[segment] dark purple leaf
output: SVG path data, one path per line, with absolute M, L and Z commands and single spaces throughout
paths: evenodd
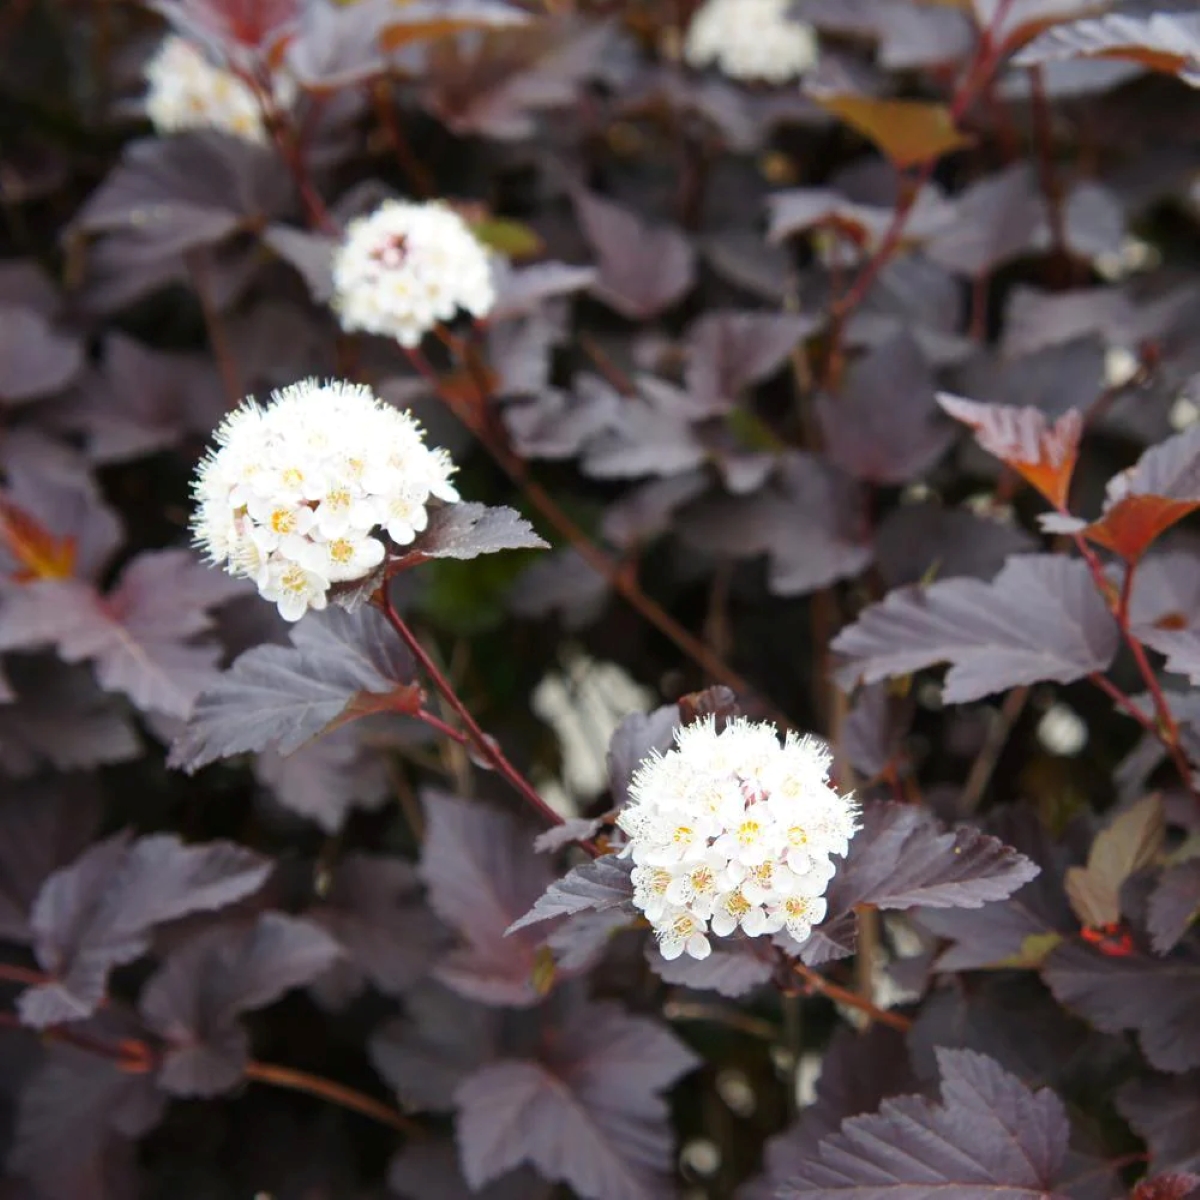
M 560 880 L 554 881 L 528 912 L 512 923 L 506 932 L 512 933 L 540 922 L 588 910 L 599 911 L 619 908 L 633 916 L 631 878 L 632 860 L 606 855 L 589 863 L 573 868 Z
M 856 245 L 878 244 L 886 233 L 892 218 L 891 205 L 858 203 L 827 188 L 800 188 L 776 193 L 769 197 L 769 240 L 777 242 L 820 225 L 830 225 L 844 232 Z M 906 226 L 906 236 L 914 241 L 924 241 L 954 220 L 954 208 L 934 186 L 926 185 L 920 191 Z
M 297 749 L 342 715 L 358 696 L 374 697 L 407 694 L 412 680 L 411 658 L 382 615 L 365 605 L 353 614 L 337 609 L 310 615 L 291 630 L 291 647 L 260 646 L 243 653 L 212 689 L 200 696 L 185 731 L 173 745 L 169 764 L 190 771 L 220 758 L 273 746 L 283 755 Z
M 702 501 L 682 513 L 677 530 L 686 541 L 703 550 L 737 558 L 767 554 L 770 562 L 769 585 L 772 593 L 779 596 L 803 595 L 860 573 L 870 564 L 873 552 L 862 528 L 859 493 L 850 481 L 820 458 L 794 451 L 783 457 L 773 482 L 753 497 L 732 497 Z
M 697 990 L 710 990 L 731 998 L 742 997 L 767 984 L 775 973 L 772 959 L 757 953 L 754 942 L 746 938 L 718 940 L 711 954 L 702 961 L 685 955 L 673 960 L 664 960 L 653 941 L 646 942 L 646 958 L 650 967 L 664 982 Z
M 854 768 L 869 779 L 875 779 L 890 767 L 900 769 L 904 755 L 903 743 L 912 722 L 913 704 L 909 698 L 896 695 L 886 684 L 878 683 L 860 690 L 843 726 L 844 750 Z
M 724 412 L 735 406 L 743 390 L 766 379 L 780 369 L 790 355 L 818 325 L 813 318 L 796 315 L 717 310 L 706 314 L 690 327 L 686 341 L 687 361 L 685 380 L 688 393 L 698 412 Z
M 442 957 L 435 972 L 442 982 L 467 997 L 486 1003 L 521 1006 L 536 1004 L 541 996 L 536 982 L 538 933 L 506 938 L 507 929 L 534 905 L 553 880 L 552 864 L 533 850 L 529 830 L 507 813 L 430 790 L 424 795 L 427 824 L 420 869 L 434 912 L 460 935 L 463 945 Z
M 607 824 L 604 817 L 598 818 L 568 818 L 533 838 L 533 848 L 540 853 L 549 853 L 558 851 L 579 841 L 590 839 Z
M 16 1114 L 16 1125 L 7 1165 L 8 1171 L 39 1183 L 38 1197 L 87 1195 L 87 1181 L 97 1174 L 97 1163 L 114 1136 L 139 1137 L 153 1128 L 162 1116 L 163 1101 L 147 1075 L 124 1072 L 118 1063 L 70 1045 L 54 1045 L 47 1050 L 44 1062 L 22 1090 Z
M 0 643 L 9 648 L 30 648 L 53 643 L 65 662 L 92 661 L 98 681 L 106 690 L 124 692 L 143 710 L 181 717 L 188 715 L 198 693 L 218 676 L 215 664 L 221 650 L 214 642 L 197 644 L 191 640 L 212 627 L 209 609 L 245 591 L 244 583 L 204 565 L 188 550 L 144 552 L 126 567 L 114 589 L 102 598 L 90 585 L 78 580 L 44 580 L 10 592 L 0 613 Z
M 820 394 L 815 406 L 830 458 L 854 477 L 877 484 L 901 484 L 925 473 L 947 449 L 955 435 L 953 427 L 943 417 L 936 404 L 935 381 L 927 363 L 911 335 L 904 331 L 874 348 L 850 368 L 839 396 Z
M 13 778 L 25 778 L 47 764 L 64 771 L 130 761 L 141 754 L 143 746 L 121 703 L 98 689 L 89 669 L 69 666 L 52 657 L 8 658 L 7 667 L 16 699 L 0 705 L 0 765 Z
M 153 6 L 185 35 L 200 41 L 222 57 L 241 63 L 267 58 L 293 32 L 300 9 L 300 0 L 153 0 Z
M 1038 865 L 999 840 L 971 827 L 945 831 L 927 810 L 888 802 L 866 804 L 862 814 L 862 827 L 851 840 L 848 858 L 840 864 L 827 893 L 830 915 L 836 917 L 863 903 L 886 909 L 922 906 L 929 908 L 977 908 L 989 902 L 1005 899 L 1039 873 Z
M 1035 1093 L 988 1058 L 970 1051 L 942 1050 L 937 1054 L 941 1076 L 941 1105 L 914 1095 L 885 1100 L 877 1114 L 850 1118 L 795 1167 L 780 1196 L 819 1200 L 836 1197 L 858 1200 L 916 1200 L 944 1193 L 962 1200 L 1066 1200 L 1067 1192 L 1059 1190 L 1067 1157 L 1069 1126 L 1063 1103 L 1046 1088 Z
M 270 874 L 271 864 L 253 852 L 223 841 L 189 848 L 173 835 L 161 834 L 134 840 L 122 833 L 92 846 L 71 865 L 54 872 L 41 887 L 31 913 L 34 953 L 53 981 L 27 990 L 17 1001 L 23 1022 L 39 1027 L 90 1016 L 104 997 L 109 969 L 140 957 L 148 947 L 152 927 L 187 914 L 224 907 L 256 891 Z
M 1069 342 L 1086 340 L 1089 335 L 1100 334 L 1107 342 L 1119 341 L 1135 322 L 1134 308 L 1127 294 L 1119 288 L 1091 288 L 1048 293 L 1025 285 L 1016 285 L 1009 294 L 1004 315 L 1004 335 L 1000 348 L 1005 358 L 1016 359 L 1043 349 Z
M 934 503 L 916 503 L 895 507 L 881 521 L 876 534 L 876 551 L 879 569 L 889 587 L 962 576 L 990 580 L 1001 570 L 1009 556 L 1034 552 L 1037 544 L 1031 536 L 1015 524 L 979 515 L 965 509 L 946 508 Z
M 508 604 L 515 615 L 526 618 L 545 618 L 557 612 L 565 627 L 574 630 L 586 627 L 597 619 L 607 603 L 610 589 L 607 580 L 573 548 L 568 547 L 538 559 L 522 572 L 508 595 Z
M 53 871 L 74 860 L 85 849 L 97 829 L 101 813 L 100 797 L 89 778 L 71 777 L 18 785 L 9 784 L 0 803 L 0 939 L 21 942 L 30 940 L 29 912 L 43 882 Z
M 1027 163 L 1020 162 L 1008 169 L 975 182 L 956 198 L 956 220 L 932 236 L 924 251 L 931 259 L 948 269 L 973 278 L 983 276 L 998 266 L 1031 251 L 1039 226 L 1045 218 L 1046 204 L 1033 171 Z
M 464 560 L 505 550 L 538 549 L 548 548 L 548 543 L 535 533 L 530 524 L 513 509 L 506 507 L 491 507 L 471 502 L 459 502 L 435 510 L 430 514 L 428 526 L 404 552 L 426 558 L 450 558 Z
M 849 661 L 839 671 L 845 683 L 868 682 L 910 673 L 945 661 L 952 665 L 945 679 L 944 698 L 949 703 L 962 703 L 1015 686 L 1049 680 L 1066 683 L 1107 668 L 1117 650 L 1118 630 L 1084 563 L 1048 554 L 1012 557 L 991 584 L 963 578 L 898 589 L 870 608 L 833 640 L 832 649 Z
M 168 1045 L 157 1076 L 161 1088 L 179 1096 L 212 1096 L 231 1089 L 240 1081 L 249 1052 L 249 1039 L 237 1020 L 240 1014 L 269 1005 L 290 989 L 309 983 L 326 971 L 342 952 L 340 945 L 314 923 L 271 911 L 260 915 L 253 925 L 219 926 L 199 934 L 172 952 L 146 986 L 139 1003 L 142 1017 Z
M 439 986 L 422 986 L 406 998 L 406 1016 L 392 1020 L 374 1032 L 367 1044 L 372 1062 L 405 1106 L 435 1112 L 450 1112 L 455 1106 L 455 1092 L 473 1072 L 496 1056 L 505 1017 L 496 1009 L 487 1008 Z
M 777 1200 L 781 1186 L 813 1155 L 822 1139 L 835 1134 L 845 1119 L 876 1111 L 886 1098 L 917 1090 L 904 1037 L 885 1025 L 873 1024 L 864 1033 L 843 1025 L 836 1030 L 822 1061 L 814 1103 L 803 1111 L 799 1123 L 767 1141 L 765 1173 L 748 1188 L 742 1200 Z
M 100 463 L 125 462 L 177 445 L 190 432 L 207 435 L 223 416 L 227 403 L 217 370 L 210 361 L 199 355 L 158 353 L 116 332 L 105 338 L 102 372 L 63 420 L 86 433 L 89 458 Z
M 346 952 L 315 985 L 325 996 L 335 989 L 339 997 L 353 996 L 368 982 L 387 995 L 402 995 L 426 972 L 442 939 L 440 929 L 420 900 L 418 879 L 414 867 L 401 859 L 350 853 L 337 864 L 322 891 L 322 902 L 309 910 L 305 916 L 328 931 Z
M 365 744 L 358 724 L 337 728 L 285 755 L 272 747 L 260 752 L 254 764 L 255 777 L 271 788 L 276 799 L 282 806 L 311 820 L 331 835 L 341 829 L 353 807 L 376 809 L 386 801 L 390 793 L 386 763 L 377 750 Z
M 649 319 L 674 304 L 691 288 L 695 277 L 695 253 L 686 235 L 670 226 L 648 226 L 636 212 L 582 190 L 572 193 L 576 211 L 585 235 L 598 259 L 599 276 L 592 289 L 599 298 L 631 321 Z
M 1116 1097 L 1116 1105 L 1121 1114 L 1148 1144 L 1153 1168 L 1158 1171 L 1200 1171 L 1200 1143 L 1195 1134 L 1200 1125 L 1200 1072 L 1194 1071 L 1189 1074 L 1167 1078 L 1160 1076 L 1132 1081 L 1121 1088 Z
M 267 228 L 263 235 L 263 242 L 298 272 L 304 280 L 315 304 L 327 304 L 333 294 L 333 257 L 338 244 L 334 237 L 277 224 Z M 357 5 L 352 9 L 342 9 L 347 14 L 355 13 L 361 6 Z
M 1160 954 L 1166 954 L 1177 945 L 1200 913 L 1200 859 L 1191 859 L 1164 870 L 1149 900 L 1147 912 L 1147 925 L 1155 951 Z
M 372 0 L 349 7 L 338 5 L 325 0 L 310 0 L 301 7 L 298 29 L 287 45 L 286 60 L 288 69 L 306 89 L 330 92 L 363 84 L 387 70 L 387 62 L 379 45 L 379 34 L 388 16 L 399 15 L 392 5 Z
M 572 391 L 564 392 L 549 388 L 541 389 L 538 394 L 504 406 L 503 419 L 514 446 L 523 457 L 557 459 L 573 458 L 588 442 L 619 424 L 623 398 L 601 378 L 585 372 L 576 377 Z
M 642 760 L 655 753 L 665 753 L 674 743 L 675 732 L 681 723 L 678 704 L 660 706 L 648 714 L 635 713 L 624 718 L 614 732 L 607 753 L 607 762 L 613 805 L 617 809 L 628 802 L 631 778 Z
M 83 366 L 82 349 L 77 339 L 55 329 L 47 319 L 32 309 L 0 304 L 0 401 L 7 405 L 17 405 L 62 391 L 76 378 Z
M 660 1093 L 696 1065 L 696 1058 L 667 1029 L 647 1018 L 629 1016 L 613 1003 L 596 1003 L 581 1009 L 552 1043 L 541 1061 L 501 1061 L 480 1069 L 455 1094 L 459 1112 L 457 1132 L 464 1175 L 475 1189 L 528 1161 L 546 1178 L 565 1181 L 586 1200 L 647 1200 L 662 1196 L 672 1157 L 666 1105 Z
M 1044 964 L 1042 976 L 1059 1002 L 1104 1032 L 1136 1031 L 1142 1050 L 1151 1065 L 1163 1071 L 1182 1072 L 1200 1065 L 1200 1028 L 1194 1018 L 1200 999 L 1200 958 L 1181 950 L 1164 959 L 1133 953 L 1123 956 L 1109 955 L 1076 942 L 1054 948 Z
M 503 321 L 537 312 L 546 301 L 584 290 L 593 285 L 596 279 L 596 272 L 593 268 L 573 266 L 550 260 L 522 268 L 511 268 L 501 271 L 497 283 L 497 300 L 489 316 L 490 322 Z
M 1059 25 L 1043 33 L 1021 51 L 1015 60 L 1019 65 L 1029 66 L 1071 58 L 1113 58 L 1133 61 L 1152 69 L 1175 74 L 1193 87 L 1200 87 L 1200 18 L 1194 14 L 1156 12 L 1145 16 L 1116 14 Z

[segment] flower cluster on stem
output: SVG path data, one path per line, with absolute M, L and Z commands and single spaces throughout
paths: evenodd
M 480 319 L 494 307 L 496 296 L 492 264 L 487 251 L 458 214 L 441 202 L 412 203 L 390 199 L 369 215 L 351 221 L 335 257 L 333 306 L 346 332 L 360 331 L 393 338 L 406 348 L 417 347 L 425 335 L 463 310 Z
M 857 807 L 852 797 L 840 795 L 829 783 L 830 753 L 822 741 L 789 733 L 782 743 L 773 724 L 736 718 L 719 731 L 712 717 L 679 729 L 673 750 L 646 759 L 633 776 L 629 801 L 617 820 L 630 839 L 626 852 L 633 856 L 634 902 L 654 927 L 663 956 L 672 960 L 685 952 L 700 960 L 712 953 L 708 935 L 729 936 L 739 929 L 751 937 L 785 932 L 788 949 L 798 949 L 827 914 L 824 893 L 835 872 L 833 857 L 845 855 L 857 827 Z
M 172 35 L 165 38 L 145 67 L 147 90 L 144 103 L 146 114 L 159 133 L 170 134 L 193 129 L 213 129 L 245 140 L 266 144 L 268 137 L 259 100 L 252 88 L 233 73 L 212 64 L 200 49 L 183 37 Z M 281 73 L 274 78 L 274 101 L 281 108 L 288 109 L 295 100 L 296 88 L 290 77 Z
M 192 525 L 197 543 L 213 563 L 224 564 L 229 573 L 253 579 L 264 597 L 276 603 L 283 618 L 294 622 L 310 608 L 323 610 L 332 584 L 367 578 L 384 560 L 387 540 L 399 547 L 410 543 L 427 524 L 430 499 L 454 503 L 459 495 L 449 480 L 455 468 L 446 452 L 426 447 L 421 426 L 409 413 L 382 403 L 365 385 L 309 380 L 275 393 L 265 408 L 250 400 L 228 416 L 216 433 L 216 448 L 200 463 L 194 488 L 198 505 Z
M 791 0 L 707 0 L 690 22 L 684 46 L 684 57 L 691 67 L 702 68 L 715 64 L 727 77 L 744 81 L 759 80 L 780 85 L 809 72 L 818 59 L 819 46 L 816 34 L 811 26 L 790 18 Z

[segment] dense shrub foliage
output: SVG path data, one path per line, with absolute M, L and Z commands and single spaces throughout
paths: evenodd
M 716 1198 L 1183 1200 L 1200 1179 L 1200 540 L 1200 15 L 1147 0 L 6 0 L 0 11 L 0 1092 L 5 1200 Z

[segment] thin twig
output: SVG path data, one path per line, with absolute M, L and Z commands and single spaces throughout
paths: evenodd
M 398 164 L 408 180 L 412 192 L 420 199 L 426 199 L 435 193 L 435 182 L 430 172 L 414 153 L 396 114 L 391 78 L 382 76 L 369 86 L 375 112 Z
M 209 265 L 204 249 L 194 249 L 185 253 L 185 260 L 201 310 L 212 352 L 215 358 L 225 393 L 228 406 L 232 408 L 240 404 L 246 395 L 238 363 L 229 343 L 225 327 L 213 298 Z
M 507 758 L 496 741 L 483 731 L 441 670 L 395 608 L 385 583 L 376 596 L 377 606 L 391 625 L 465 729 L 466 736 L 479 754 L 549 825 L 563 824 L 563 817 L 547 804 L 528 780 Z M 578 844 L 595 858 L 601 851 L 589 840 L 581 840 Z
M 700 1002 L 669 1000 L 663 1005 L 663 1017 L 669 1021 L 691 1021 L 718 1024 L 771 1043 L 777 1041 L 778 1029 L 769 1021 L 738 1010 Z
M 354 1089 L 317 1075 L 274 1064 L 252 1060 L 246 1064 L 243 1074 L 247 1079 L 277 1087 L 305 1093 L 358 1113 L 408 1135 L 422 1136 L 424 1131 L 419 1124 L 395 1109 Z
M 899 1013 L 880 1008 L 866 997 L 833 983 L 798 960 L 793 960 L 790 968 L 813 990 L 838 1003 L 864 1013 L 873 1020 L 905 1032 L 912 1028 L 913 1023 L 911 1019 Z
M 1069 263 L 1069 257 L 1062 187 L 1055 170 L 1053 154 L 1053 135 L 1050 106 L 1047 97 L 1042 65 L 1035 65 L 1029 68 L 1034 136 L 1041 189 L 1046 203 L 1051 237 L 1051 248 L 1058 264 Z
M 1011 689 L 1006 696 L 999 711 L 995 713 L 966 779 L 959 802 L 961 811 L 965 814 L 973 813 L 982 799 L 1013 728 L 1024 710 L 1030 695 L 1030 687 L 1024 686 Z

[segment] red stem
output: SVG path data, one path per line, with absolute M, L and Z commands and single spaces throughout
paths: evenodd
M 837 1002 L 862 1012 L 874 1020 L 903 1032 L 909 1031 L 913 1025 L 912 1020 L 902 1014 L 880 1008 L 864 995 L 847 989 L 833 983 L 798 960 L 792 960 L 790 965 L 795 974 L 801 977 L 811 989 Z
M 563 824 L 563 818 L 543 800 L 532 785 L 511 763 L 495 741 L 484 732 L 447 679 L 395 608 L 386 583 L 376 595 L 375 602 L 436 688 L 464 726 L 466 738 L 477 751 L 549 825 Z M 601 851 L 589 840 L 581 840 L 578 844 L 595 858 Z
M 1200 799 L 1192 779 L 1192 771 L 1180 745 L 1178 724 L 1141 643 L 1129 627 L 1128 602 L 1134 568 L 1128 565 L 1120 591 L 1115 597 L 1100 560 L 1082 534 L 1076 533 L 1073 538 L 1092 576 L 1096 588 L 1107 604 L 1134 659 L 1140 674 L 1147 687 L 1155 709 L 1156 720 L 1148 726 L 1168 751 L 1184 785 L 1193 795 Z M 1121 705 L 1129 712 L 1131 703 Z
M 460 731 L 455 729 L 440 718 L 426 710 L 421 709 L 414 715 L 420 720 L 444 736 L 462 745 L 470 745 L 470 739 Z
M 1030 69 L 1033 126 L 1041 188 L 1047 205 L 1053 252 L 1059 264 L 1069 262 L 1063 202 L 1063 192 L 1054 168 L 1051 112 L 1045 88 L 1043 67 L 1036 65 Z
M 251 1060 L 244 1068 L 244 1078 L 281 1088 L 306 1093 L 362 1115 L 408 1135 L 420 1135 L 424 1132 L 418 1124 L 393 1108 L 358 1091 L 320 1076 L 274 1064 Z
M 922 189 L 932 176 L 937 160 L 932 157 L 923 163 L 909 181 L 911 185 L 895 209 L 891 223 L 873 257 L 865 264 L 848 290 L 832 307 L 831 361 L 836 359 L 845 323 L 866 296 L 882 271 L 892 259 L 899 248 L 909 219 Z M 951 123 L 956 124 L 965 114 L 982 89 L 988 84 L 1004 51 L 1004 42 L 996 42 L 995 33 L 1001 26 L 1014 0 L 1000 0 L 991 22 L 981 33 L 975 55 L 952 98 L 950 108 Z

